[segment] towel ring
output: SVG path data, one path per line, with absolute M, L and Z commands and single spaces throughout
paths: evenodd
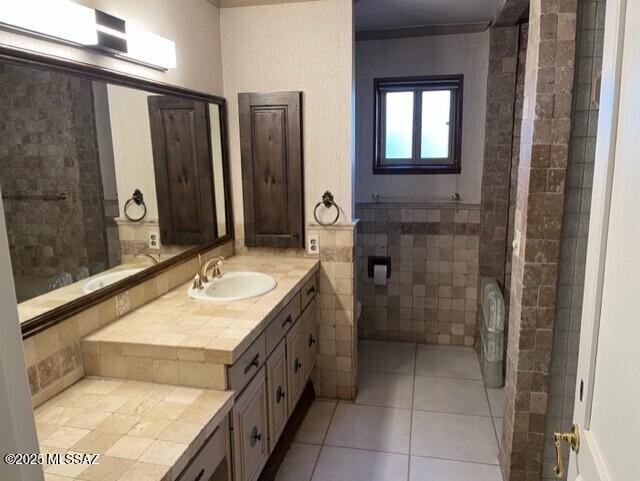
M 340 214 L 340 210 L 337 204 L 335 203 L 333 194 L 329 191 L 326 191 L 323 195 L 321 201 L 317 203 L 314 209 L 313 214 L 316 222 L 323 226 L 329 226 L 333 225 L 338 221 Z M 336 216 L 334 220 L 330 222 L 326 223 L 320 221 L 317 215 L 317 209 L 322 205 L 328 209 L 335 206 L 336 212 Z
M 135 189 L 133 193 L 131 198 L 127 200 L 124 206 L 124 212 L 125 216 L 129 221 L 134 222 L 138 222 L 142 220 L 146 217 L 147 211 L 147 207 L 144 201 L 143 194 L 139 189 Z M 143 212 L 140 216 L 136 218 L 132 217 L 128 214 L 128 208 L 133 204 L 143 207 Z

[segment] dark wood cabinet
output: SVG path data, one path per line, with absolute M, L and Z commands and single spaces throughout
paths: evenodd
M 302 92 L 284 92 L 280 93 L 239 93 L 239 110 L 245 233 L 245 245 L 249 247 L 259 246 L 274 247 L 304 247 L 304 214 L 302 132 Z
M 215 199 L 213 189 L 213 177 L 209 135 L 207 103 L 171 96 L 149 96 L 148 101 L 159 220 L 161 241 L 166 244 L 189 245 L 201 244 L 217 238 L 217 227 L 215 213 Z

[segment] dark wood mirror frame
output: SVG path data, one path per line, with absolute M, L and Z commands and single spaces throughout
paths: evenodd
M 74 300 L 21 323 L 22 338 L 28 338 L 84 310 L 133 287 L 195 257 L 200 254 L 234 239 L 234 227 L 231 200 L 231 187 L 228 154 L 228 139 L 227 126 L 228 118 L 226 102 L 224 98 L 188 89 L 129 75 L 107 68 L 6 46 L 0 46 L 0 60 L 26 66 L 56 70 L 83 77 L 88 80 L 106 82 L 159 94 L 173 95 L 215 104 L 220 107 L 221 125 L 222 161 L 224 172 L 225 200 L 225 211 L 227 226 L 227 234 L 211 242 L 190 249 L 158 264 L 152 266 L 140 272 L 85 296 Z

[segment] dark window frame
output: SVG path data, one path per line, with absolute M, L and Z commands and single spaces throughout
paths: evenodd
M 463 93 L 464 75 L 442 75 L 440 76 L 402 77 L 392 78 L 374 78 L 374 147 L 373 174 L 461 174 Z M 422 97 L 419 93 L 431 90 L 451 90 L 450 133 L 449 140 L 450 144 L 449 157 L 440 159 L 426 159 L 420 157 L 422 108 Z M 414 91 L 412 159 L 388 159 L 384 157 L 385 147 L 385 136 L 386 92 Z

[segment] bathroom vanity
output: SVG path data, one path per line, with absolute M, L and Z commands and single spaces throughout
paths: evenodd
M 227 302 L 193 299 L 189 292 L 191 282 L 184 284 L 83 339 L 82 346 L 85 368 L 87 375 L 160 383 L 219 392 L 233 392 L 233 405 L 225 427 L 230 433 L 231 456 L 235 481 L 253 481 L 258 478 L 297 404 L 308 381 L 316 359 L 318 303 L 316 299 L 318 260 L 305 258 L 235 256 L 225 261 L 224 269 L 227 274 L 252 270 L 272 276 L 278 284 L 273 290 L 259 297 Z
M 7 218 L 16 240 L 10 247 L 14 265 L 26 365 L 41 453 L 63 456 L 75 452 L 100 454 L 99 465 L 54 463 L 44 466 L 46 477 L 132 481 L 257 481 L 274 451 L 280 456 L 290 441 L 287 427 L 297 408 L 312 397 L 310 378 L 316 362 L 319 304 L 319 258 L 304 257 L 301 250 L 289 257 L 274 250 L 236 256 L 235 238 L 230 188 L 225 98 L 134 78 L 114 72 L 21 52 L 1 51 L 3 74 L 10 80 L 25 107 L 15 112 L 24 124 L 30 122 L 31 101 L 57 99 L 45 108 L 53 123 L 59 118 L 85 119 L 65 126 L 74 141 L 55 135 L 56 158 L 65 160 L 65 191 L 48 192 L 23 188 L 30 176 L 49 180 L 59 170 L 38 157 L 38 170 L 27 165 L 27 159 L 14 158 L 22 170 L 11 171 L 11 192 L 3 192 L 3 200 L 10 208 Z M 265 217 L 258 207 L 269 204 L 266 192 L 255 192 L 252 212 L 263 222 L 247 233 L 245 246 L 304 247 L 303 168 L 299 125 L 292 124 L 291 164 L 286 167 L 288 183 L 277 192 L 285 207 L 268 205 L 278 218 Z M 342 254 L 353 247 L 351 231 L 348 239 L 325 244 L 342 290 L 328 301 L 343 300 L 346 307 L 329 311 L 348 324 L 353 299 L 352 266 Z M 203 275 L 200 259 L 207 265 L 224 256 L 224 268 L 210 279 Z M 35 81 L 50 88 L 31 98 L 18 86 Z M 340 351 L 345 359 L 353 351 L 351 332 L 341 332 Z M 28 219 L 33 238 L 24 237 L 17 220 Z M 88 146 L 81 163 L 72 147 L 79 144 Z M 300 92 L 290 111 L 301 119 Z M 38 151 L 40 135 L 22 139 Z M 39 250 L 32 260 L 24 249 L 34 244 Z M 273 239 L 254 240 L 262 232 L 271 232 Z M 56 90 L 74 92 L 71 97 L 56 97 Z M 268 191 L 280 186 L 282 179 L 273 178 Z M 343 377 L 352 376 L 350 366 L 344 368 Z M 285 222 L 284 231 L 270 229 Z

